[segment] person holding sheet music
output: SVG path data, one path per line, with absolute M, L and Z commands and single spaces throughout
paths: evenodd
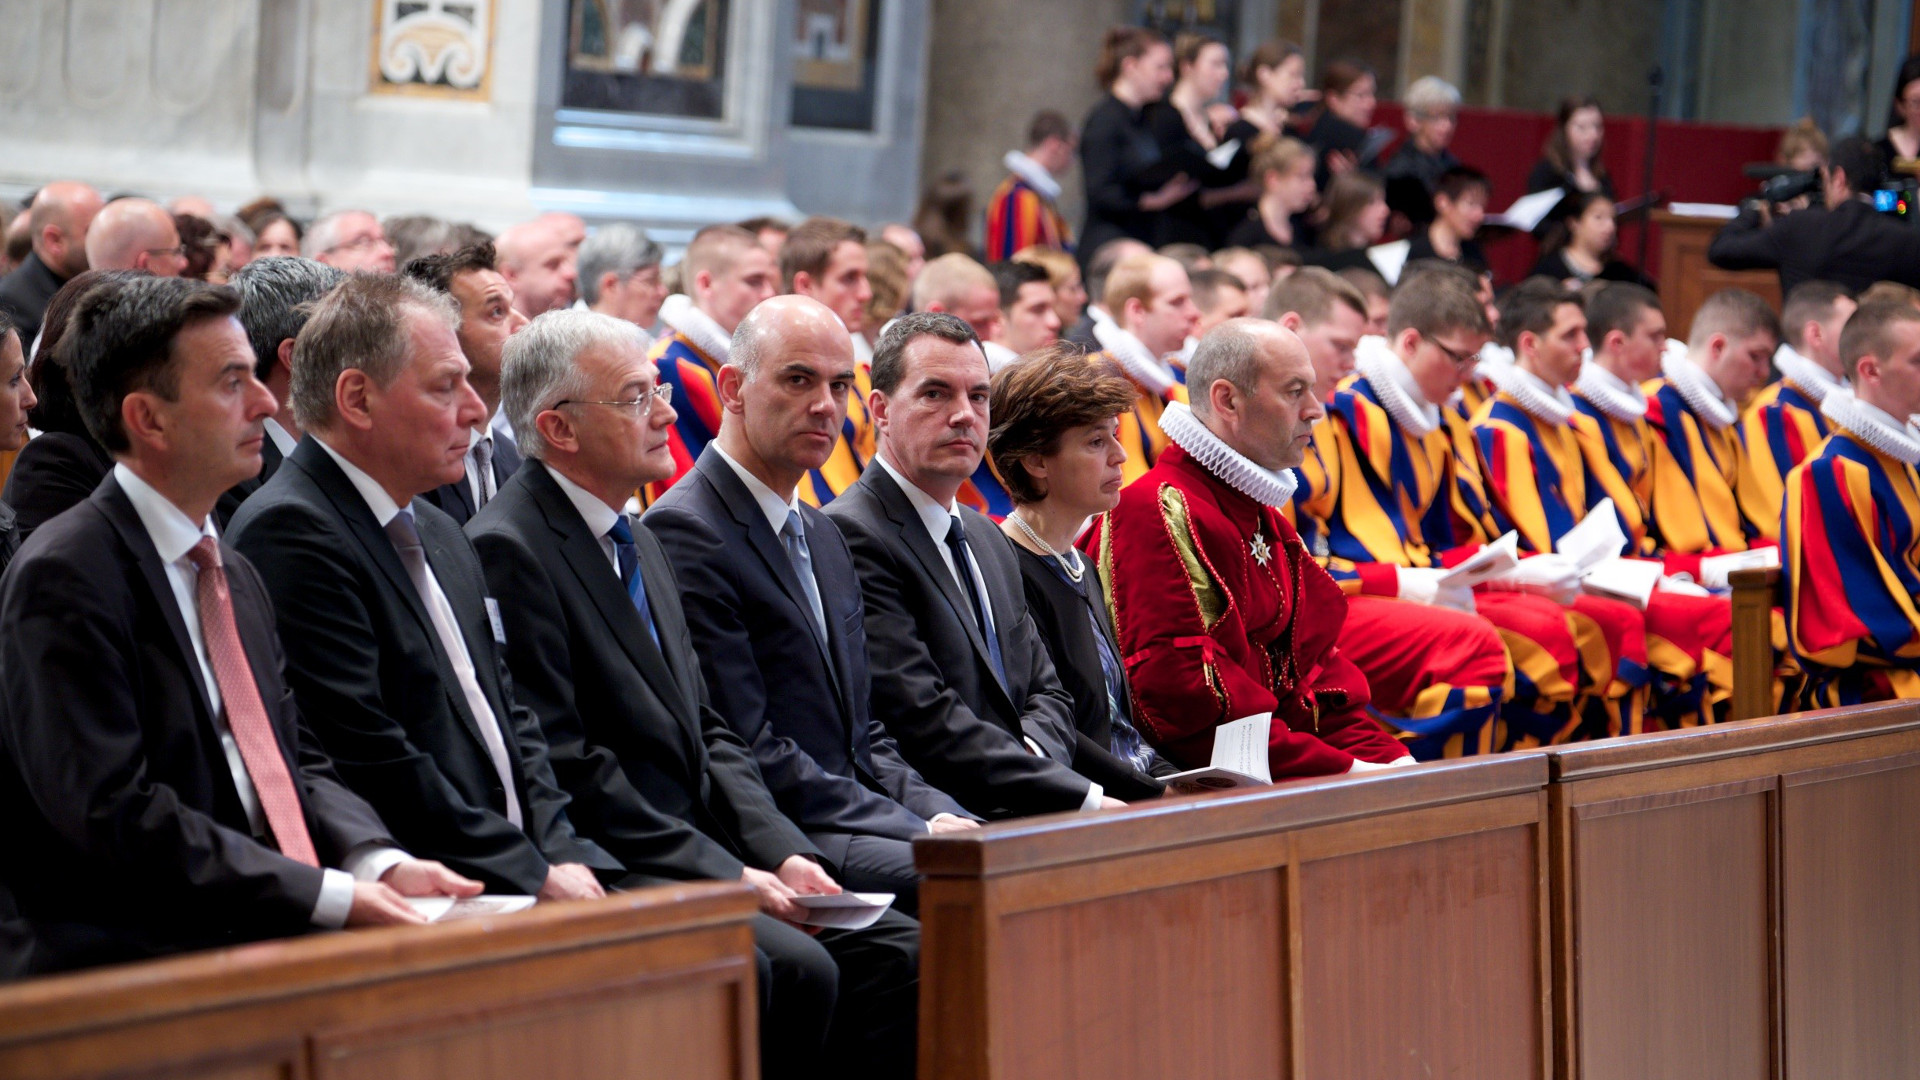
M 1556 125 L 1544 148 L 1542 159 L 1535 164 L 1528 175 L 1527 190 L 1529 194 L 1558 188 L 1566 193 L 1589 192 L 1602 194 L 1611 199 L 1614 194 L 1613 181 L 1602 158 L 1604 138 L 1604 119 L 1599 102 L 1590 95 L 1563 98 L 1558 108 Z

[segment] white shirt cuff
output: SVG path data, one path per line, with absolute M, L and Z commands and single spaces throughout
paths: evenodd
M 369 882 L 379 881 L 388 870 L 412 857 L 403 849 L 376 844 L 366 844 L 352 850 L 343 861 L 342 869 L 351 875 L 356 881 Z
M 323 883 L 310 920 L 315 926 L 327 929 L 340 929 L 345 927 L 353 903 L 355 882 L 354 876 L 342 870 L 327 868 L 323 872 Z
M 1088 793 L 1080 809 L 1084 811 L 1091 811 L 1099 808 L 1104 794 L 1102 786 L 1097 783 L 1091 783 Z

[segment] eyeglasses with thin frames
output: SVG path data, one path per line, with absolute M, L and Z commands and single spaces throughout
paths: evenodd
M 1450 348 L 1442 343 L 1436 338 L 1428 337 L 1427 341 L 1449 358 L 1452 363 L 1460 368 L 1472 365 L 1478 362 L 1479 357 L 1477 353 L 1462 353 Z
M 648 413 L 655 403 L 666 405 L 671 405 L 673 385 L 666 383 L 657 385 L 640 397 L 632 400 L 610 400 L 568 399 L 555 403 L 554 408 L 577 404 L 592 404 L 621 409 L 637 417 Z

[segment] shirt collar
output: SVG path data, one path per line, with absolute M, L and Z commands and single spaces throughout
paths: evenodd
M 115 463 L 113 475 L 131 502 L 163 563 L 174 563 L 183 557 L 204 537 L 217 537 L 210 516 L 198 526 L 176 505 L 140 477 L 124 463 Z
M 764 483 L 722 449 L 717 440 L 710 444 L 716 453 L 732 470 L 745 486 L 777 535 L 784 529 L 790 512 L 797 513 L 799 504 L 796 492 L 790 500 L 784 502 Z
M 916 512 L 935 541 L 944 543 L 950 530 L 949 519 L 957 514 L 952 502 L 943 507 L 929 495 L 906 478 L 887 458 L 883 452 L 876 455 L 876 459 L 905 493 Z
M 289 456 L 295 448 L 297 440 L 281 425 L 273 418 L 269 417 L 265 421 L 265 431 L 283 457 Z
M 399 513 L 401 508 L 377 481 L 334 449 L 321 436 L 313 435 L 314 440 L 338 465 L 361 496 L 383 530 Z
M 587 491 L 551 465 L 543 461 L 542 465 L 574 506 L 597 539 L 603 537 L 618 523 L 620 512 L 608 506 L 603 500 Z

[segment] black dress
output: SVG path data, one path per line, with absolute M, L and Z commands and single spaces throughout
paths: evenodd
M 1526 191 L 1531 194 L 1559 187 L 1569 194 L 1580 191 L 1571 174 L 1563 172 L 1544 157 L 1539 160 L 1528 174 Z M 1611 200 L 1616 196 L 1611 176 L 1602 174 L 1596 177 L 1599 192 Z
M 1064 689 L 1073 699 L 1077 742 L 1072 769 L 1101 785 L 1108 795 L 1128 802 L 1160 795 L 1164 787 L 1154 777 L 1179 771 L 1166 759 L 1150 752 L 1132 722 L 1130 695 L 1119 662 L 1119 648 L 1103 604 L 1094 600 L 1088 586 L 1095 583 L 1091 562 L 1081 559 L 1087 576 L 1075 583 L 1060 569 L 1058 560 L 1015 544 L 1030 612 Z M 1145 752 L 1131 760 L 1116 751 L 1116 747 L 1130 742 Z M 1136 763 L 1149 755 L 1146 770 Z
M 1577 280 L 1584 283 L 1597 279 L 1607 281 L 1633 283 L 1657 290 L 1657 282 L 1630 265 L 1616 258 L 1609 258 L 1597 274 L 1589 275 L 1580 272 L 1567 262 L 1562 252 L 1556 251 L 1541 256 L 1531 271 L 1531 275 L 1548 277 L 1557 280 Z
M 1155 215 L 1139 210 L 1139 196 L 1159 186 L 1179 170 L 1165 168 L 1160 147 L 1141 110 L 1133 110 L 1109 93 L 1091 109 L 1082 127 L 1080 154 L 1086 193 L 1086 218 L 1076 250 L 1083 267 L 1103 244 L 1119 238 L 1132 238 L 1152 245 L 1155 239 Z M 1150 182 L 1153 176 L 1159 176 L 1159 183 Z
M 1315 232 L 1301 214 L 1292 219 L 1292 243 L 1285 243 L 1274 237 L 1269 230 L 1256 205 L 1248 209 L 1238 222 L 1227 232 L 1222 246 L 1256 248 L 1265 245 L 1304 252 L 1312 248 L 1315 241 Z
M 1163 183 L 1177 173 L 1183 173 L 1199 183 L 1201 189 L 1157 215 L 1154 243 L 1156 247 L 1174 243 L 1195 243 L 1211 250 L 1219 247 L 1227 222 L 1215 211 L 1202 206 L 1200 192 L 1231 186 L 1246 178 L 1246 161 L 1239 155 L 1224 168 L 1218 168 L 1207 158 L 1208 150 L 1194 138 L 1178 108 L 1167 100 L 1147 105 L 1144 116 L 1158 143 L 1162 161 L 1153 178 Z
M 1460 253 L 1457 258 L 1448 259 L 1438 254 L 1434 248 L 1427 228 L 1418 228 L 1408 237 L 1409 248 L 1406 260 L 1407 265 L 1422 259 L 1439 259 L 1465 267 L 1477 274 L 1489 268 L 1484 251 L 1476 240 L 1464 240 L 1460 242 Z
M 1308 114 L 1309 119 L 1301 139 L 1316 150 L 1316 184 L 1324 192 L 1331 174 L 1326 163 L 1329 155 L 1335 152 L 1346 152 L 1358 156 L 1368 143 L 1366 130 L 1345 121 L 1323 106 L 1318 106 Z M 1359 167 L 1372 169 L 1374 163 L 1370 161 L 1358 161 Z
M 1431 221 L 1434 216 L 1433 195 L 1443 174 L 1461 163 L 1450 150 L 1443 149 L 1436 155 L 1419 150 L 1410 137 L 1405 139 L 1383 169 L 1386 200 L 1391 210 L 1404 216 L 1416 226 Z

